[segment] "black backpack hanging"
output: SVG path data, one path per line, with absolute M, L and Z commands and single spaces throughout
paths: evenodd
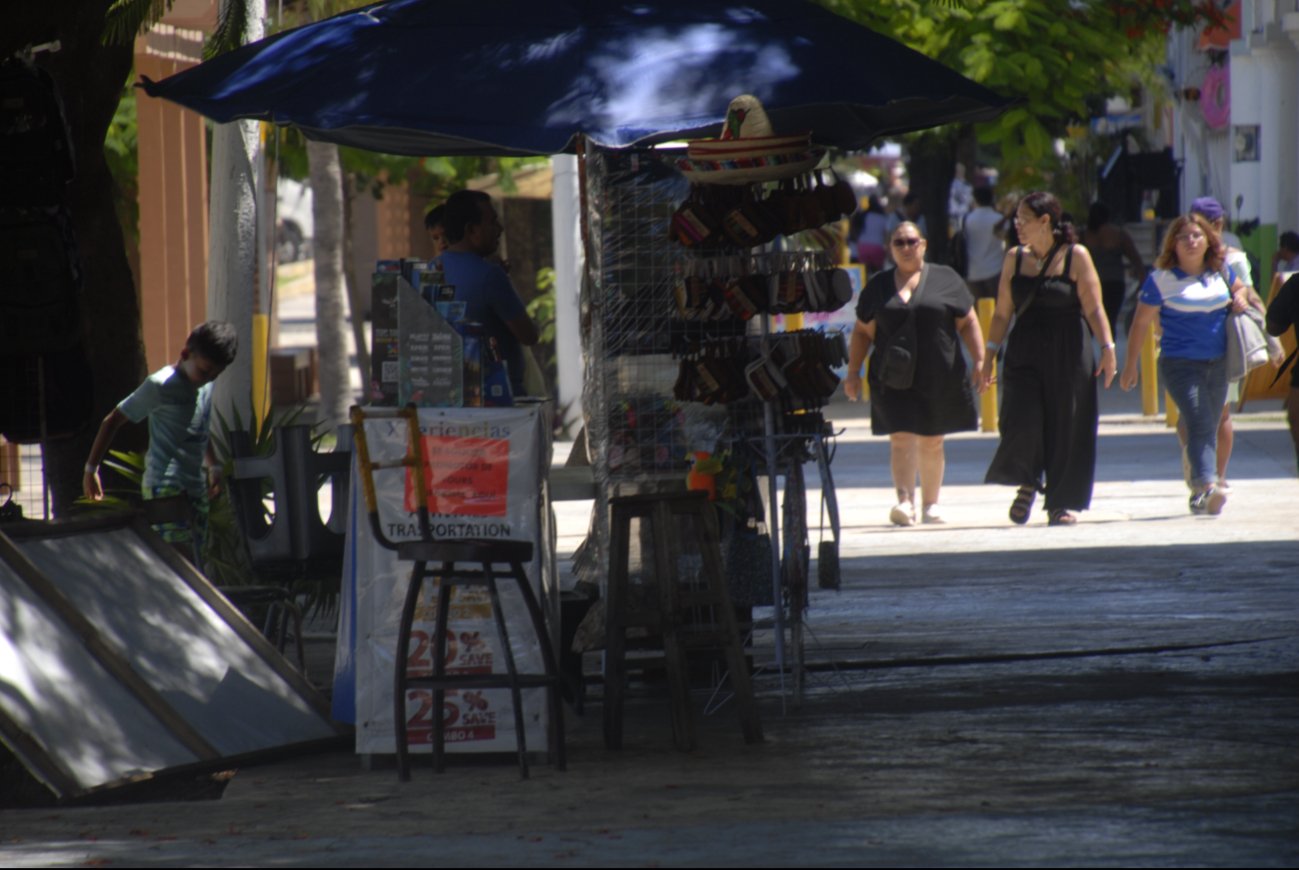
M 0 176 L 5 180 L 0 186 L 0 208 L 25 207 L 55 207 L 63 202 L 65 184 L 74 176 L 74 156 L 71 135 L 64 114 L 62 102 L 51 74 L 44 69 L 17 59 L 9 59 L 0 64 Z
M 25 60 L 11 59 L 0 63 L 0 169 L 6 181 L 0 185 L 0 433 L 13 442 L 29 442 L 75 433 L 92 420 L 94 379 L 89 371 L 79 303 L 82 275 L 65 190 L 75 171 L 72 140 L 57 87 L 49 72 Z

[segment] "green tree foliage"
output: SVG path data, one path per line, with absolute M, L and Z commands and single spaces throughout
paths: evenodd
M 113 197 L 122 231 L 129 247 L 139 243 L 138 166 L 138 132 L 135 90 L 129 85 L 123 89 L 123 94 L 106 134 L 104 145 L 105 156 L 113 179 Z
M 1224 21 L 1219 8 L 1201 0 L 966 0 L 948 5 L 922 0 L 819 0 L 824 7 L 894 38 L 1003 95 L 1022 99 L 1022 103 L 978 130 L 980 141 L 1000 144 L 1003 156 L 1011 160 L 1041 158 L 1050 152 L 1052 139 L 1064 136 L 1067 125 L 1088 119 L 1088 99 L 1130 93 L 1135 85 L 1153 83 L 1154 69 L 1162 62 L 1164 37 L 1170 26 Z

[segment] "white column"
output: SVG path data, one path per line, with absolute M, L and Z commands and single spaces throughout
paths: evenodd
M 207 318 L 231 322 L 237 330 L 240 346 L 236 361 L 215 381 L 213 406 L 234 426 L 231 411 L 236 407 L 246 426 L 251 417 L 254 289 L 258 271 L 258 201 L 261 190 L 260 132 L 256 121 L 239 121 L 215 126 L 212 142 L 209 219 L 210 234 Z M 247 2 L 248 30 L 245 42 L 260 40 L 264 33 L 265 0 L 222 0 L 223 9 L 229 2 Z
M 566 419 L 581 419 L 583 378 L 580 301 L 581 278 L 584 266 L 584 253 L 581 241 L 580 201 L 577 157 L 573 155 L 556 155 L 553 159 L 553 187 L 552 206 L 556 333 L 555 340 L 557 363 L 559 404 L 571 406 Z
M 1231 89 L 1231 128 L 1233 137 L 1236 126 L 1244 125 L 1262 125 L 1264 109 L 1262 105 L 1264 81 L 1260 62 L 1249 53 L 1248 47 L 1238 51 L 1237 44 L 1248 40 L 1233 41 L 1230 63 Z M 1234 142 L 1229 144 L 1231 150 L 1230 179 L 1231 201 L 1222 204 L 1232 212 L 1232 218 L 1243 220 L 1259 219 L 1264 223 L 1270 223 L 1269 217 L 1264 216 L 1264 195 L 1261 182 L 1262 161 L 1236 162 Z M 1237 197 L 1244 198 L 1238 214 L 1234 203 Z

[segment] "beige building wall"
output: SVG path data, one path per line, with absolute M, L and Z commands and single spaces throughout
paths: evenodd
M 138 197 L 140 213 L 140 255 L 139 296 L 148 367 L 151 372 L 175 361 L 192 327 L 207 317 L 208 199 L 206 132 L 202 117 L 171 102 L 152 98 L 137 90 L 139 153 Z M 204 31 L 174 26 L 163 21 L 135 43 L 136 74 L 158 81 L 200 62 Z

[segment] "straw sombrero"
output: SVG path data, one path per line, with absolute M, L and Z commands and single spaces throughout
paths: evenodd
M 736 185 L 792 178 L 815 168 L 826 151 L 811 147 L 811 131 L 788 135 L 774 135 L 769 119 L 758 98 L 751 95 L 741 95 L 730 102 L 722 138 L 690 141 L 686 156 L 676 160 L 676 166 L 691 183 Z

